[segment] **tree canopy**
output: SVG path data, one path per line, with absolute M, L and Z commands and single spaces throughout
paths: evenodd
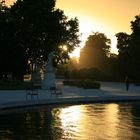
M 47 57 L 50 52 L 54 51 L 55 64 L 60 63 L 64 63 L 66 59 L 70 59 L 68 53 L 75 49 L 74 48 L 79 46 L 79 34 L 78 19 L 76 18 L 69 19 L 67 16 L 65 16 L 63 11 L 55 7 L 55 0 L 17 0 L 10 8 L 6 7 L 4 2 L 1 3 L 0 16 L 0 22 L 1 30 L 0 34 L 1 38 L 0 39 L 1 43 L 0 48 L 1 56 L 0 63 L 4 70 L 7 74 L 7 70 L 11 73 L 17 73 L 16 70 L 23 75 L 27 70 L 29 61 L 31 64 L 36 63 L 42 64 L 43 62 L 47 61 Z M 64 51 L 61 46 L 67 45 L 67 51 Z M 14 66 L 17 65 L 18 67 Z M 5 62 L 2 61 L 5 60 Z
M 47 57 L 47 56 L 50 52 L 55 51 L 55 54 L 58 62 L 63 60 L 63 58 L 68 58 L 68 52 L 71 52 L 74 48 L 78 46 L 79 41 L 78 36 L 79 38 L 78 31 L 79 31 L 77 18 L 71 19 L 67 19 L 69 18 L 65 16 L 63 11 L 55 8 L 55 0 L 17 0 L 17 1 L 11 8 L 11 13 L 14 17 L 16 21 L 17 25 L 17 37 L 19 37 L 20 44 L 26 49 L 28 55 L 32 61 L 46 61 Z M 67 48 L 68 51 L 64 53 L 61 48 L 58 47 L 62 45 L 66 45 L 68 49 Z
M 129 35 L 125 33 L 121 32 L 117 34 L 116 35 L 118 41 L 117 44 L 117 48 L 119 49 L 119 53 L 118 58 L 120 63 L 119 64 L 121 68 L 122 76 L 126 76 L 126 75 L 130 77 L 131 79 L 135 81 L 139 81 L 140 79 L 140 72 L 139 74 L 140 68 L 140 38 L 139 40 L 140 34 L 140 15 L 136 15 L 134 21 L 131 21 L 131 27 L 132 33 Z
M 111 43 L 110 39 L 107 38 L 105 34 L 97 32 L 93 32 L 91 36 L 90 34 L 89 37 L 88 37 L 86 42 L 85 45 L 81 51 L 80 56 L 80 66 L 83 67 L 94 67 L 99 69 L 100 70 L 105 66 L 107 59 L 108 54 L 109 56 L 110 50 L 110 43 Z

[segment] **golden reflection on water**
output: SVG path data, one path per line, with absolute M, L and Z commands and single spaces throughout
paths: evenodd
M 118 135 L 124 138 L 125 139 L 130 138 L 128 139 L 134 140 L 133 137 L 137 138 L 135 137 L 137 137 L 135 133 L 134 132 L 134 127 L 135 127 L 133 123 L 134 120 L 133 119 L 134 115 L 133 117 L 132 111 L 132 107 L 129 103 L 129 105 L 126 106 L 128 107 L 120 107 L 120 111 L 119 116 L 120 123 L 118 124 L 118 128 L 119 132 L 118 130 Z
M 63 138 L 69 136 L 69 138 L 71 134 L 72 138 L 77 132 L 79 128 L 78 128 L 80 124 L 81 122 L 82 124 L 81 119 L 82 115 L 81 112 L 82 106 L 69 106 L 71 107 L 63 108 L 62 108 L 59 115 L 61 123 L 61 130 L 62 128 L 64 133 L 63 136 L 64 134 Z
M 104 117 L 104 126 L 106 126 L 102 129 L 105 130 L 101 133 L 105 133 L 102 135 L 108 136 L 106 137 L 117 138 L 118 132 L 118 124 L 119 124 L 121 120 L 119 118 L 119 105 L 115 104 L 106 104 L 105 107 L 105 111 L 103 115 Z
M 78 105 L 68 106 L 63 106 L 51 107 L 53 106 L 42 108 L 34 109 L 30 111 L 26 110 L 23 112 L 18 112 L 9 114 L 4 114 L 0 116 L 0 139 L 7 139 L 11 140 L 15 138 L 14 140 L 25 139 L 33 139 L 64 140 L 140 140 L 140 113 L 139 109 L 140 107 L 140 103 L 111 103 L 105 104 L 97 103 L 95 104 Z M 24 135 L 21 135 L 21 131 L 22 133 Z
M 104 139 L 108 138 L 110 140 L 119 138 L 118 137 L 118 135 L 122 135 L 123 138 L 123 133 L 129 133 L 129 137 L 132 137 L 131 127 L 127 128 L 126 126 L 129 125 L 133 126 L 134 125 L 130 122 L 132 121 L 131 110 L 127 110 L 126 114 L 127 114 L 126 120 L 123 119 L 122 116 L 124 117 L 124 114 L 121 114 L 120 110 L 119 105 L 115 104 L 99 104 L 98 106 L 96 105 L 81 105 L 73 106 L 62 108 L 60 110 L 59 115 L 61 127 L 62 131 L 63 129 L 63 134 L 62 139 L 70 138 L 70 137 L 74 139 L 75 140 L 87 140 Z M 123 124 L 125 123 L 124 127 L 120 125 L 124 125 Z

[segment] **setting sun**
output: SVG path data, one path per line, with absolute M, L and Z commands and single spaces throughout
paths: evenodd
M 78 59 L 79 59 L 80 55 L 80 52 L 81 48 L 76 48 L 71 54 L 70 52 L 70 57 L 74 57 Z

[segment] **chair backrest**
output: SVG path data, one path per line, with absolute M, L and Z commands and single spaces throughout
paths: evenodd
M 56 86 L 52 86 L 51 85 L 50 90 L 56 90 Z
M 63 84 L 56 84 L 56 87 L 60 89 L 64 88 L 63 87 Z

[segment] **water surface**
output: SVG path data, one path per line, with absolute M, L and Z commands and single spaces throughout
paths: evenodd
M 140 140 L 140 103 L 136 102 L 137 103 L 122 103 L 90 104 L 82 105 L 60 106 L 48 106 L 29 109 L 19 110 L 14 111 L 10 112 L 5 112 L 0 114 L 0 140 Z

